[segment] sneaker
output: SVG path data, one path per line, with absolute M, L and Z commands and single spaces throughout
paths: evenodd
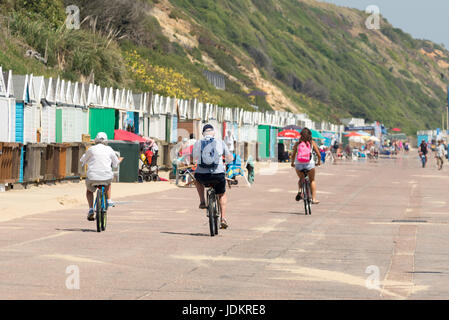
M 111 200 L 107 200 L 108 206 L 109 207 L 115 207 L 115 203 Z
M 87 218 L 88 221 L 93 221 L 95 220 L 95 216 L 94 211 L 93 209 L 89 209 L 89 210 Z
M 222 219 L 221 222 L 220 229 L 227 229 L 228 227 L 228 225 L 225 219 Z

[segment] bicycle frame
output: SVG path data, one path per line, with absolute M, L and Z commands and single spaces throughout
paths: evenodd
M 100 196 L 101 200 L 101 209 L 104 213 L 107 209 L 106 192 L 105 187 L 103 186 L 97 188 L 97 193 L 100 192 L 101 192 Z M 97 204 L 97 199 L 98 197 L 95 198 L 94 208 L 96 208 Z

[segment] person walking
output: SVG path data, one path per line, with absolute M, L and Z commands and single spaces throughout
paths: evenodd
M 229 130 L 228 129 L 226 136 L 225 135 L 224 141 L 226 145 L 227 146 L 230 153 L 234 153 L 234 147 L 235 139 L 231 131 Z
M 436 153 L 437 165 L 438 170 L 442 170 L 443 164 L 444 163 L 443 160 L 445 156 L 445 149 L 441 139 L 440 141 L 439 139 L 438 144 L 436 149 Z

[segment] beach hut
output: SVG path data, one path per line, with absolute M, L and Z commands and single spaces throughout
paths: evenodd
M 15 142 L 15 108 L 15 101 L 13 88 L 12 83 L 12 71 L 4 72 L 0 66 L 0 142 Z
M 145 97 L 145 93 L 135 94 L 133 92 L 133 98 L 136 116 L 134 120 L 136 129 L 134 133 L 144 135 L 144 131 L 143 106 Z
M 141 102 L 141 96 L 137 94 L 135 95 L 129 90 L 127 90 L 126 95 L 126 103 L 125 120 L 122 129 L 125 130 L 130 131 L 136 134 L 139 134 L 139 105 Z M 137 101 L 133 100 L 136 96 Z
M 201 136 L 201 128 L 202 122 L 201 115 L 197 111 L 197 99 L 191 100 L 178 100 L 178 121 L 177 126 L 178 136 L 189 138 L 191 134 L 198 140 Z
M 74 102 L 74 98 L 73 94 L 74 92 L 72 83 L 69 81 L 62 80 L 57 83 L 56 96 L 56 106 L 57 104 L 56 113 L 56 143 L 81 141 L 81 133 L 78 138 L 76 127 L 76 110 Z
M 170 97 L 166 97 L 165 102 L 164 113 L 166 117 L 166 142 L 171 143 L 177 143 L 178 141 L 178 128 L 177 105 L 177 99 L 175 98 Z
M 9 81 L 12 81 L 12 88 L 14 95 L 16 104 L 15 105 L 15 142 L 23 144 L 31 139 L 26 138 L 25 124 L 27 121 L 24 117 L 29 116 L 29 112 L 25 113 L 26 108 L 29 107 L 30 101 L 30 96 L 29 75 L 12 75 Z M 20 175 L 19 182 L 23 182 L 24 153 L 22 148 L 21 156 L 20 171 Z
M 38 142 L 38 138 L 37 134 L 40 123 L 40 110 L 37 99 L 35 89 L 34 77 L 32 73 L 27 79 L 28 83 L 28 102 L 24 106 L 24 143 L 34 143 Z
M 83 135 L 88 134 L 89 130 L 88 128 L 89 120 L 89 114 L 87 106 L 87 100 L 85 86 L 83 83 L 76 82 L 74 86 L 73 95 L 73 103 L 75 111 L 74 124 L 74 136 L 72 142 L 81 142 Z
M 152 99 L 150 119 L 149 128 L 149 136 L 158 140 L 162 141 L 166 141 L 166 114 L 162 114 L 165 112 L 164 107 L 166 98 L 159 95 L 155 94 Z
M 126 129 L 126 113 L 127 109 L 126 102 L 126 90 L 122 89 L 123 90 L 117 89 L 115 91 L 114 101 L 115 115 L 115 129 L 118 130 L 118 129 L 122 130 Z
M 16 114 L 15 131 L 15 138 L 16 142 L 23 143 L 30 140 L 26 135 L 25 128 L 25 123 L 28 122 L 25 117 L 29 112 L 25 113 L 25 108 L 29 105 L 30 101 L 30 88 L 29 84 L 28 75 L 12 75 L 13 89 L 16 102 L 16 109 L 15 116 Z
M 47 105 L 44 100 L 46 99 L 47 93 L 47 89 L 45 79 L 43 76 L 33 76 L 29 79 L 32 83 L 34 95 L 32 99 L 34 102 L 36 110 L 36 117 L 35 117 L 37 132 L 36 142 L 43 142 L 43 138 L 46 134 L 43 132 L 49 130 L 49 126 L 55 127 L 55 123 L 49 123 L 49 110 L 46 106 L 44 109 L 44 105 Z
M 216 138 L 221 139 L 223 138 L 223 124 L 218 121 L 218 106 L 207 103 L 206 102 L 203 109 L 204 115 L 203 119 L 205 123 L 209 123 L 213 126 L 215 130 L 215 134 Z
M 99 86 L 90 85 L 89 90 L 87 102 L 89 106 L 89 134 L 93 140 L 99 132 L 104 132 L 107 134 L 108 138 L 112 140 L 114 136 L 114 131 L 116 124 L 116 110 L 114 105 L 105 105 L 109 99 L 106 89 L 102 90 Z M 108 97 L 107 100 L 103 98 Z
M 151 94 L 147 93 L 143 93 L 142 95 L 143 95 L 141 102 L 139 116 L 139 127 L 142 135 L 148 137 L 149 135 L 150 112 L 151 100 Z
M 258 127 L 258 133 L 257 137 L 258 145 L 258 159 L 263 161 L 272 159 L 273 160 L 277 158 L 277 136 L 279 128 L 278 123 L 278 119 L 276 119 L 276 115 L 272 113 L 266 112 L 261 114 L 260 119 L 260 124 Z
M 56 143 L 56 85 L 57 81 L 52 78 L 44 78 L 44 82 L 46 90 L 45 97 L 41 101 L 42 108 L 41 117 L 41 142 L 46 143 Z

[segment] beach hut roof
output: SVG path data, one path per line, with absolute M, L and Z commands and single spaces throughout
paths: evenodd
M 46 89 L 45 80 L 43 76 L 34 76 L 31 78 L 33 89 L 34 87 L 34 95 L 35 93 L 34 99 L 39 102 L 41 101 L 41 100 L 46 98 L 47 91 Z
M 28 75 L 14 75 L 12 76 L 13 86 L 13 90 L 17 101 L 25 101 L 26 99 L 26 90 L 27 90 L 29 86 L 28 79 Z
M 57 81 L 55 79 L 51 78 L 44 78 L 44 80 L 45 86 L 47 90 L 46 95 L 46 100 L 52 102 L 56 102 L 56 85 Z
M 141 94 L 134 94 L 134 93 L 132 94 L 135 106 L 135 109 L 140 110 L 142 110 L 143 95 Z
M 3 72 L 2 67 L 0 67 L 0 95 L 2 96 L 6 96 L 7 94 L 7 81 L 5 79 L 6 75 L 7 76 L 6 72 Z

